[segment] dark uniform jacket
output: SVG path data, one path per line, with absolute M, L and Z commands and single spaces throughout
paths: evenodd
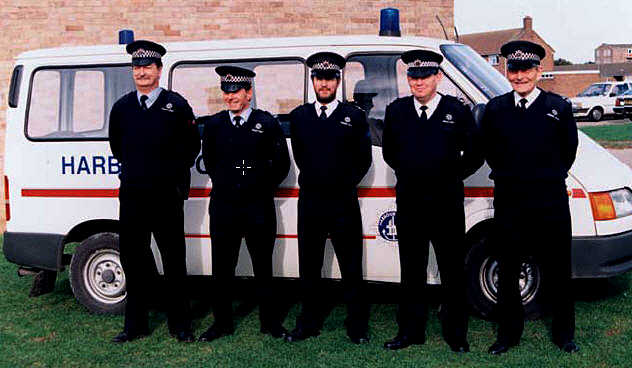
M 372 161 L 371 144 L 367 120 L 364 111 L 348 103 L 340 102 L 337 107 L 326 120 L 321 120 L 316 113 L 313 103 L 305 104 L 294 109 L 290 114 L 290 132 L 294 158 L 300 172 L 298 180 L 299 186 L 303 189 L 315 190 L 324 193 L 348 192 L 348 190 L 356 188 L 369 169 Z
M 184 200 L 188 197 L 190 182 L 190 171 L 200 150 L 200 139 L 193 112 L 187 101 L 177 93 L 163 89 L 154 103 L 146 110 L 142 109 L 138 100 L 136 91 L 130 92 L 119 99 L 111 109 L 109 128 L 109 138 L 112 154 L 121 164 L 120 178 L 122 187 L 156 188 L 176 186 Z
M 426 123 L 422 123 L 415 109 L 413 95 L 397 99 L 387 106 L 382 140 L 383 156 L 387 164 L 394 169 L 397 180 L 397 195 L 409 195 L 428 200 L 448 200 L 463 201 L 463 180 L 472 174 L 483 164 L 483 160 L 479 142 L 479 133 L 470 110 L 457 99 L 450 96 L 442 96 L 438 106 Z
M 205 168 L 212 181 L 212 197 L 227 200 L 240 200 L 267 197 L 273 195 L 274 191 L 285 178 L 289 172 L 290 160 L 285 136 L 277 119 L 267 112 L 253 108 L 248 120 L 238 128 L 234 126 L 230 119 L 229 112 L 225 110 L 205 119 L 203 138 L 203 156 Z
M 575 159 L 578 142 L 577 130 L 570 103 L 558 95 L 542 90 L 540 94 L 525 111 L 517 107 L 512 92 L 491 99 L 486 106 L 481 127 L 485 157 L 492 170 L 489 177 L 497 182 L 532 181 L 555 181 L 564 180 Z

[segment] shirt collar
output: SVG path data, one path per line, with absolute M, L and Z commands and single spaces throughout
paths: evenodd
M 339 101 L 338 100 L 334 100 L 328 104 L 324 105 L 319 102 L 320 101 L 315 101 L 314 105 L 315 107 L 316 113 L 319 117 L 321 113 L 321 106 L 326 106 L 327 108 L 325 111 L 327 117 L 330 117 L 337 107 L 339 103 Z
M 530 94 L 525 97 L 520 96 L 516 91 L 513 92 L 514 96 L 515 105 L 520 107 L 519 103 L 520 99 L 525 98 L 527 99 L 527 102 L 525 106 L 527 109 L 534 102 L 539 95 L 540 93 L 540 89 L 538 88 L 534 88 L 534 89 Z
M 248 121 L 250 115 L 252 111 L 252 107 L 249 106 L 246 110 L 242 111 L 239 115 L 240 116 L 242 117 L 242 124 Z M 229 116 L 232 123 L 234 124 L 234 117 L 238 115 L 234 114 L 232 111 L 229 111 Z
M 157 99 L 159 95 L 162 90 L 162 87 L 158 87 L 146 94 L 145 94 L 148 98 L 145 102 L 147 108 L 151 107 L 151 106 Z M 139 104 L 141 104 L 140 99 L 140 97 L 144 94 L 140 93 L 137 89 L 137 97 Z
M 429 119 L 436 109 L 440 101 L 441 97 L 442 96 L 438 93 L 434 94 L 436 95 L 424 106 L 427 106 L 426 113 L 427 118 Z M 414 105 L 418 116 L 421 117 L 421 112 L 420 108 L 422 105 L 417 99 L 413 97 Z

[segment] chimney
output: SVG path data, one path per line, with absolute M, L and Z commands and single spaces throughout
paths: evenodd
M 532 30 L 533 21 L 532 17 L 528 16 L 525 16 L 523 19 L 523 29 L 526 30 Z

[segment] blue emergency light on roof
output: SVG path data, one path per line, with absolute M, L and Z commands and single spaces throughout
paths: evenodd
M 123 29 L 119 31 L 119 44 L 129 44 L 133 42 L 134 42 L 134 31 L 132 30 L 127 29 Z
M 380 11 L 380 27 L 379 36 L 389 36 L 400 37 L 401 35 L 399 23 L 399 10 L 395 8 L 385 8 Z

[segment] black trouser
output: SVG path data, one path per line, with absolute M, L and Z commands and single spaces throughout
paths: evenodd
M 465 256 L 466 252 L 464 210 L 462 200 L 426 201 L 413 197 L 397 195 L 397 211 L 395 220 L 397 231 L 401 270 L 400 301 L 397 314 L 397 320 L 400 335 L 416 338 L 425 338 L 425 329 L 428 311 L 426 290 L 429 243 L 431 241 L 435 253 L 441 279 L 443 319 L 442 324 L 444 338 L 450 345 L 466 341 L 468 325 L 465 278 Z
M 251 258 L 259 297 L 259 315 L 261 327 L 267 329 L 274 327 L 279 321 L 271 293 L 272 271 L 272 259 L 276 236 L 276 216 L 274 200 L 272 194 L 268 197 L 243 201 L 224 201 L 220 198 L 211 198 L 209 210 L 210 216 L 210 232 L 212 244 L 212 271 L 215 294 L 213 308 L 216 326 L 222 329 L 233 330 L 232 290 L 242 239 L 244 237 Z
M 554 342 L 563 342 L 573 339 L 575 325 L 574 304 L 571 292 L 571 280 L 572 276 L 571 263 L 571 223 L 568 197 L 564 180 L 556 184 L 534 183 L 528 187 L 514 184 L 496 183 L 494 203 L 497 228 L 495 247 L 497 253 L 499 274 L 498 279 L 498 299 L 497 310 L 499 326 L 498 331 L 498 341 L 509 345 L 518 344 L 524 328 L 524 312 L 519 286 L 522 257 L 527 254 L 533 256 L 540 267 L 543 282 L 547 283 L 551 296 L 553 320 L 552 325 L 552 334 Z
M 170 187 L 154 189 L 127 187 L 121 187 L 119 195 L 120 207 L 120 258 L 125 273 L 127 295 L 124 331 L 134 334 L 149 333 L 148 318 L 149 300 L 153 299 L 149 292 L 156 291 L 152 286 L 156 281 L 157 269 L 150 245 L 152 232 L 160 252 L 164 273 L 164 286 L 160 291 L 164 296 L 169 332 L 191 331 L 190 301 L 187 291 L 186 278 L 187 272 L 184 227 L 183 202 L 176 187 Z
M 324 296 L 321 289 L 321 277 L 326 239 L 330 238 L 337 258 L 341 274 L 343 291 L 348 313 L 345 322 L 348 333 L 366 332 L 368 322 L 369 307 L 362 294 L 363 274 L 362 266 L 363 258 L 363 232 L 356 188 L 330 195 L 317 191 L 301 188 L 299 193 L 298 208 L 298 228 L 299 272 L 303 291 L 301 315 L 297 318 L 297 328 L 319 330 L 322 323 L 322 317 L 320 301 Z

